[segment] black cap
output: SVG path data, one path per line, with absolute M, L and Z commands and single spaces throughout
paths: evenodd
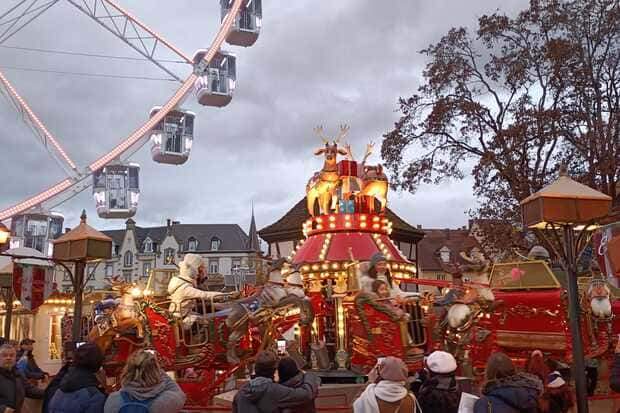
M 32 339 L 26 338 L 21 340 L 20 345 L 26 345 L 35 343 L 36 341 Z

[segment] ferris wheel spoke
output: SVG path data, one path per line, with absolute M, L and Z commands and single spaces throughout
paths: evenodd
M 156 57 L 158 50 L 164 48 L 179 56 L 182 60 L 191 65 L 193 63 L 191 58 L 145 25 L 127 11 L 111 0 L 82 0 L 81 2 L 77 0 L 66 0 L 71 4 L 98 23 L 133 49 L 158 67 L 179 82 L 184 81 L 179 76 L 162 64 L 162 60 Z
M 19 94 L 0 70 L 0 91 L 11 103 L 19 112 L 26 123 L 35 133 L 39 138 L 44 147 L 61 166 L 67 175 L 72 178 L 78 175 L 77 167 L 55 137 L 49 131 L 23 98 Z M 51 145 L 54 150 L 49 146 Z
M 32 7 L 40 0 L 33 0 L 28 7 L 18 15 L 0 23 L 1 26 L 8 24 L 10 25 L 0 34 L 0 44 L 5 42 L 30 23 L 59 1 L 60 0 L 51 0 L 43 4 L 36 7 Z M 8 16 L 12 12 L 16 10 L 20 6 L 26 2 L 22 1 L 16 6 L 12 8 L 1 16 L 0 18 Z M 33 14 L 30 18 L 20 25 L 18 25 L 22 19 L 30 15 Z

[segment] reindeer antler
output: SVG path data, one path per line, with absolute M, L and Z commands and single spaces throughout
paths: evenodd
M 328 144 L 329 143 L 329 139 L 323 134 L 323 126 L 321 125 L 319 125 L 314 128 L 314 132 L 321 138 L 324 144 Z
M 371 141 L 368 145 L 367 143 L 366 152 L 363 158 L 362 164 L 366 164 L 365 163 L 369 156 L 373 153 L 374 143 L 372 142 Z
M 340 127 L 340 131 L 339 135 L 335 140 L 334 142 L 337 143 L 347 135 L 350 128 L 350 126 L 346 124 L 341 124 Z

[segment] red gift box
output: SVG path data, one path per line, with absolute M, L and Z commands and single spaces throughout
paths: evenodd
M 358 177 L 358 165 L 356 161 L 348 160 L 342 160 L 337 163 L 337 171 L 340 176 L 351 176 Z

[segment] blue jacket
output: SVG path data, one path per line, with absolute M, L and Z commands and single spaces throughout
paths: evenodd
M 61 382 L 60 387 L 53 396 L 49 404 L 49 413 L 102 413 L 106 398 L 104 394 L 98 388 L 99 383 L 94 373 L 90 371 L 77 367 L 71 367 Z
M 31 379 L 42 380 L 45 376 L 45 372 L 39 367 L 34 358 L 33 354 L 29 352 L 24 358 L 24 351 L 22 349 L 17 355 L 18 361 L 16 367 L 26 378 Z
M 535 376 L 524 373 L 519 373 L 512 376 L 494 380 L 487 382 L 482 391 L 483 395 L 474 405 L 474 413 L 539 413 L 539 398 L 543 391 L 543 383 Z

